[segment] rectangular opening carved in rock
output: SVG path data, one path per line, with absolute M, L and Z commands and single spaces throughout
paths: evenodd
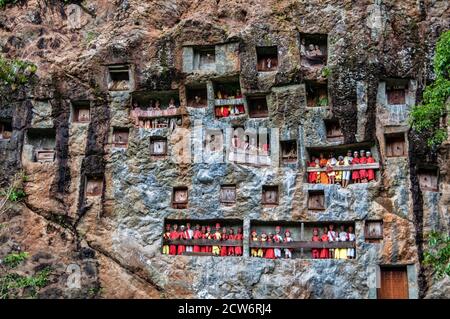
M 264 185 L 262 188 L 262 204 L 267 206 L 278 205 L 279 203 L 279 189 L 278 185 Z
M 228 160 L 231 162 L 260 166 L 266 166 L 271 164 L 271 159 L 270 155 L 271 153 L 270 136 L 268 131 L 262 128 L 258 130 L 254 129 L 249 129 L 245 130 L 241 127 L 236 126 L 231 135 L 231 140 L 228 145 L 229 149 L 228 155 Z
M 381 220 L 366 220 L 365 223 L 365 228 L 364 232 L 365 236 L 365 241 L 373 243 L 374 242 L 379 242 L 384 239 L 383 238 L 383 221 Z
M 178 209 L 183 209 L 187 208 L 188 204 L 188 188 L 183 186 L 179 186 L 181 187 L 175 187 L 173 188 L 172 201 L 172 207 Z
M 357 143 L 355 144 L 339 145 L 327 147 L 315 147 L 307 148 L 307 155 L 310 157 L 306 164 L 307 168 L 307 182 L 313 184 L 339 184 L 343 187 L 347 187 L 351 183 L 366 183 L 376 181 L 379 174 L 380 165 L 380 161 L 378 157 L 377 150 L 373 143 Z
M 436 168 L 420 168 L 418 172 L 419 184 L 422 191 L 430 191 L 435 192 L 439 191 L 438 174 L 438 169 Z
M 122 128 L 116 127 L 114 128 L 113 129 L 113 147 L 118 148 L 127 148 L 128 144 L 129 134 L 129 128 Z
M 172 130 L 182 125 L 183 117 L 185 114 L 184 109 L 180 107 L 179 94 L 178 90 L 171 90 L 167 91 L 148 91 L 132 92 L 132 102 L 133 108 L 130 115 L 137 127 L 148 129 L 163 128 L 169 128 Z
M 338 120 L 324 120 L 324 122 L 326 130 L 326 136 L 328 141 L 332 142 L 343 141 L 344 137 Z
M 56 129 L 47 129 L 33 128 L 27 130 L 26 138 L 24 146 L 24 150 L 26 149 L 31 151 L 31 155 L 30 159 L 34 162 L 53 162 L 55 158 L 56 136 Z
M 408 279 L 406 266 L 386 266 L 380 266 L 380 288 L 377 288 L 377 299 L 408 299 L 409 297 Z
M 260 72 L 265 72 L 276 71 L 278 68 L 278 53 L 277 46 L 264 46 L 260 47 L 256 47 L 257 59 L 257 71 Z
M 310 107 L 326 107 L 330 106 L 330 103 L 328 95 L 328 89 L 327 82 L 305 81 L 306 96 L 307 106 Z
M 131 84 L 131 71 L 129 65 L 109 65 L 108 68 L 108 91 L 128 91 L 132 89 Z
M 153 156 L 166 156 L 168 151 L 168 145 L 167 138 L 158 136 L 154 136 L 150 138 L 150 154 Z
M 231 77 L 233 78 L 228 78 L 214 81 L 213 86 L 214 86 L 215 102 L 215 116 L 218 118 L 223 118 L 231 116 L 236 116 L 245 114 L 245 100 L 241 92 L 240 85 L 238 77 Z
M 215 71 L 216 67 L 216 59 L 215 46 L 199 46 L 193 48 L 193 70 L 198 71 Z
M 219 256 L 223 257 L 242 256 L 243 252 L 243 221 L 236 219 L 166 219 L 164 222 L 164 227 L 162 235 L 162 254 L 167 255 L 207 256 Z
M 103 189 L 103 177 L 101 176 L 86 176 L 85 193 L 85 198 L 96 197 L 98 197 L 102 195 Z
M 220 195 L 220 202 L 224 204 L 234 204 L 236 201 L 236 185 L 223 185 L 221 186 Z
M 190 107 L 198 108 L 207 107 L 208 105 L 207 92 L 207 88 L 206 83 L 202 84 L 186 86 L 186 96 L 187 106 Z
M 387 80 L 386 81 L 386 91 L 387 103 L 391 105 L 398 105 L 405 104 L 406 102 L 406 98 L 408 87 L 408 82 L 410 82 L 406 79 L 389 79 Z
M 269 116 L 268 108 L 267 104 L 267 100 L 266 96 L 248 96 L 247 99 L 248 103 L 249 115 L 250 118 L 264 118 Z
M 406 143 L 405 138 L 405 134 L 406 133 L 403 132 L 399 133 L 395 133 L 385 134 L 385 148 L 386 152 L 385 152 L 387 157 L 403 157 L 407 155 Z
M 327 64 L 327 59 L 328 45 L 327 34 L 300 34 L 300 47 L 301 61 L 302 65 L 308 67 L 312 67 L 323 66 Z
M 291 221 L 272 221 L 250 220 L 250 236 L 249 240 L 250 256 L 269 259 L 292 258 L 315 259 L 354 259 L 356 256 L 356 247 L 355 222 L 345 222 L 323 221 L 313 222 Z
M 323 211 L 326 209 L 325 204 L 325 194 L 323 190 L 309 190 L 308 193 L 308 209 L 311 210 L 319 211 Z
M 292 163 L 296 163 L 298 158 L 297 151 L 297 141 L 295 140 L 288 140 L 286 141 L 280 141 L 281 158 L 281 162 L 285 164 Z
M 77 123 L 89 123 L 91 118 L 91 110 L 90 101 L 85 100 L 87 101 L 72 101 L 72 122 Z
M 12 121 L 10 120 L 0 120 L 0 141 L 5 141 L 10 140 L 10 139 L 12 135 Z

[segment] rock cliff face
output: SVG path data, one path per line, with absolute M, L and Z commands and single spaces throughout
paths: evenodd
M 345 298 L 376 298 L 380 282 L 380 270 L 387 266 L 405 267 L 409 298 L 450 298 L 448 280 L 435 283 L 422 263 L 426 234 L 433 230 L 450 231 L 450 139 L 437 150 L 427 150 L 426 142 L 409 130 L 408 111 L 420 99 L 424 85 L 433 79 L 431 61 L 436 40 L 449 24 L 450 6 L 447 1 L 387 0 L 364 1 L 172 0 L 150 1 L 133 0 L 91 1 L 63 6 L 62 1 L 29 0 L 0 10 L 0 46 L 4 56 L 32 61 L 39 68 L 34 79 L 24 87 L 0 97 L 0 120 L 12 122 L 12 137 L 7 141 L 0 141 L 0 184 L 7 185 L 17 171 L 23 170 L 27 177 L 24 203 L 13 205 L 0 217 L 0 258 L 16 249 L 29 252 L 31 257 L 22 267 L 25 273 L 32 273 L 48 265 L 52 267 L 51 283 L 38 294 L 42 298 Z M 357 259 L 346 260 L 297 258 L 272 260 L 249 257 L 250 228 L 275 220 L 294 227 L 301 224 L 350 223 L 355 226 Z M 173 256 L 161 254 L 164 220 L 186 220 L 239 221 L 244 227 L 244 253 L 243 257 Z M 339 186 L 307 183 L 306 161 L 320 152 L 348 150 L 370 149 L 380 166 L 375 182 Z M 229 162 L 230 127 L 268 128 L 271 148 L 270 165 Z M 131 115 L 134 104 L 147 95 L 176 94 L 183 123 L 177 127 L 141 128 Z M 228 81 L 237 81 L 245 98 L 246 114 L 223 118 L 215 117 L 215 95 L 220 85 Z M 325 45 L 327 66 L 307 64 L 302 56 L 302 40 L 308 37 Z M 206 137 L 206 129 L 224 132 L 223 155 L 199 153 Z M 278 66 L 275 72 L 257 72 L 259 48 L 276 47 Z M 211 45 L 216 53 L 214 70 L 196 71 L 196 49 Z M 126 65 L 129 69 L 129 90 L 113 91 L 110 65 Z M 326 106 L 308 107 L 311 82 L 329 91 Z M 424 167 L 439 171 L 437 191 L 421 188 L 418 183 Z M 252 97 L 267 96 L 268 117 L 249 118 Z M 295 141 L 298 157 L 287 165 L 279 159 L 280 141 Z M 173 187 L 187 186 L 190 198 L 186 209 L 172 208 Z M 365 236 L 367 221 L 383 221 L 383 240 L 370 243 Z M 264 185 L 278 185 L 278 206 L 268 206 L 260 203 Z M 203 87 L 208 98 L 204 108 L 189 107 L 189 90 Z M 236 203 L 229 207 L 219 201 L 221 185 L 236 184 Z M 385 92 L 390 85 L 406 85 L 404 103 L 390 103 Z M 318 212 L 307 208 L 310 191 L 323 191 L 325 210 Z M 167 138 L 168 155 L 152 156 L 150 149 L 154 137 Z M 54 162 L 37 163 L 35 151 L 45 146 L 56 151 Z M 113 147 L 116 128 L 129 129 L 127 149 Z M 391 138 L 405 137 L 405 153 L 398 157 L 390 156 Z M 79 101 L 89 101 L 90 122 L 75 122 Z M 338 123 L 343 135 L 338 141 L 327 138 L 327 122 L 331 120 Z M 89 179 L 101 178 L 101 196 L 86 197 Z M 80 288 L 67 285 L 74 268 L 81 278 Z

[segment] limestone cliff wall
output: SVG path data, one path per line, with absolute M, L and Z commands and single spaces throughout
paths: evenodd
M 0 141 L 0 183 L 5 185 L 16 171 L 23 169 L 28 177 L 25 187 L 27 196 L 23 204 L 15 206 L 1 217 L 0 258 L 13 249 L 28 251 L 32 257 L 23 267 L 30 274 L 43 265 L 52 265 L 52 283 L 39 294 L 43 298 L 92 297 L 157 298 L 375 298 L 379 265 L 404 265 L 408 268 L 409 298 L 449 297 L 448 282 L 435 283 L 422 265 L 424 236 L 432 230 L 448 231 L 450 224 L 449 141 L 437 150 L 429 150 L 422 139 L 408 129 L 408 110 L 420 98 L 424 85 L 433 79 L 431 61 L 436 38 L 448 28 L 450 7 L 447 1 L 385 0 L 366 1 L 168 0 L 160 1 L 122 0 L 83 1 L 83 5 L 63 5 L 58 1 L 29 0 L 0 10 L 0 47 L 7 57 L 30 60 L 38 66 L 36 78 L 26 86 L 2 96 L 0 102 L 0 119 L 12 119 L 13 135 L 9 142 Z M 262 126 L 279 131 L 271 136 L 274 147 L 281 140 L 296 140 L 299 156 L 295 163 L 260 167 L 233 163 L 175 162 L 173 156 L 160 160 L 150 157 L 150 137 L 163 136 L 169 139 L 169 152 L 174 152 L 188 132 L 194 142 L 203 139 L 195 134 L 194 125 L 200 121 L 206 128 L 226 130 L 233 125 L 255 128 Z M 251 220 L 267 221 L 352 222 L 356 227 L 357 258 L 353 260 L 268 260 L 249 257 L 248 243 Z M 209 98 L 207 108 L 186 108 L 187 115 L 181 129 L 139 129 L 129 116 L 134 92 L 108 92 L 108 65 L 124 63 L 132 65 L 132 80 L 136 91 L 178 91 L 182 105 L 186 105 L 185 88 L 200 82 L 206 85 Z M 164 219 L 240 219 L 244 226 L 244 256 L 231 258 L 170 256 L 160 254 Z M 306 163 L 313 148 L 327 148 L 340 145 L 369 146 L 381 165 L 376 182 L 343 187 L 306 183 Z M 249 119 L 246 115 L 235 118 L 217 119 L 214 115 L 214 83 L 231 77 L 238 78 L 244 96 L 267 94 L 269 117 L 265 119 Z M 300 56 L 301 34 L 327 34 L 327 70 L 305 67 Z M 44 164 L 34 162 L 27 132 L 34 128 L 55 128 L 56 161 Z M 216 45 L 216 71 L 211 73 L 192 73 L 185 67 L 190 56 L 186 46 Z M 407 101 L 403 107 L 391 108 L 386 101 L 385 82 L 392 78 L 408 79 Z M 277 46 L 279 61 L 278 72 L 260 73 L 256 71 L 256 46 Z M 306 98 L 307 81 L 327 82 L 330 102 L 328 107 L 308 108 Z M 385 134 L 407 132 L 407 156 L 396 158 L 386 157 Z M 439 191 L 420 191 L 418 173 L 423 164 L 439 167 Z M 72 123 L 72 101 L 91 100 L 91 120 L 89 124 Z M 383 220 L 384 238 L 380 243 L 368 243 L 364 237 L 364 223 L 368 220 Z M 105 176 L 104 189 L 100 197 L 84 199 L 86 176 Z M 171 205 L 172 188 L 181 185 L 189 187 L 188 209 L 174 209 Z M 279 185 L 279 206 L 266 208 L 261 203 L 262 185 Z M 237 203 L 230 207 L 219 204 L 218 195 L 222 184 L 237 184 Z M 324 190 L 326 211 L 318 213 L 307 209 L 308 190 Z M 112 127 L 130 128 L 128 148 L 120 151 L 112 147 Z M 344 134 L 341 142 L 327 141 L 324 120 L 337 119 Z M 66 286 L 68 265 L 80 266 L 82 289 L 72 289 Z

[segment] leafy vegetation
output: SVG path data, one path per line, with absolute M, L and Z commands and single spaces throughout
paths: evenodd
M 429 146 L 435 146 L 441 144 L 447 137 L 447 132 L 445 127 L 440 127 L 440 121 L 446 113 L 446 103 L 450 96 L 450 30 L 441 35 L 437 43 L 433 65 L 436 76 L 436 80 L 430 85 L 426 86 L 423 95 L 423 99 L 422 103 L 413 107 L 411 114 L 411 122 L 413 129 L 420 133 L 425 132 L 430 133 L 430 137 L 427 141 Z
M 12 253 L 3 258 L 2 268 L 7 268 L 6 274 L 0 277 L 0 299 L 6 299 L 19 297 L 22 298 L 29 298 L 27 297 L 35 298 L 40 289 L 44 287 L 48 284 L 51 271 L 52 270 L 48 267 L 38 272 L 32 276 L 24 276 L 12 271 L 27 259 L 29 255 L 27 252 L 20 252 L 18 253 Z
M 450 235 L 436 232 L 432 232 L 429 236 L 428 242 L 429 250 L 425 252 L 424 264 L 432 267 L 435 272 L 436 278 L 440 279 L 445 275 L 450 276 Z
M 37 67 L 33 64 L 29 62 L 15 59 L 6 59 L 0 55 L 0 85 L 10 85 L 14 89 L 18 86 L 28 83 L 32 75 L 37 72 Z
M 3 264 L 8 267 L 13 268 L 17 267 L 20 264 L 28 258 L 29 254 L 26 252 L 21 252 L 17 253 L 12 253 L 6 256 L 3 260 Z

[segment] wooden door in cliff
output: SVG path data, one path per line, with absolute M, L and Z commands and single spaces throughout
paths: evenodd
M 408 299 L 409 297 L 408 289 L 407 272 L 406 267 L 387 267 L 385 268 L 381 268 L 380 273 L 380 287 L 378 290 L 378 299 Z

